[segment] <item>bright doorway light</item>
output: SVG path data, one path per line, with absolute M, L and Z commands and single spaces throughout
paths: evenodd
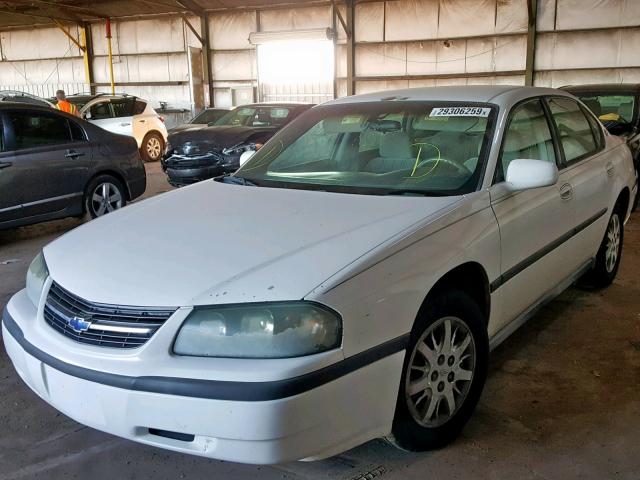
M 291 84 L 309 82 L 332 82 L 334 74 L 334 46 L 332 41 L 324 40 L 288 40 L 286 41 L 276 41 L 258 45 L 258 71 L 261 82 L 272 84 Z

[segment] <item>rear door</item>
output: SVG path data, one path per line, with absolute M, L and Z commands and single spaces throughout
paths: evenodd
M 117 103 L 113 104 L 112 102 L 118 102 L 117 100 L 101 99 L 89 105 L 85 113 L 85 118 L 94 124 L 113 133 L 129 136 L 133 136 L 132 115 L 126 115 L 127 111 L 126 106 L 121 103 Z
M 3 124 L 5 136 L 4 151 L 0 156 L 4 157 L 1 161 L 12 164 L 1 170 L 3 193 L 0 193 L 0 221 L 5 221 L 51 213 L 70 207 L 75 202 L 78 206 L 82 197 L 91 162 L 91 147 L 80 124 L 52 111 L 30 110 L 6 110 L 3 115 Z
M 612 194 L 615 175 L 615 163 L 608 156 L 604 143 L 604 138 L 599 122 L 574 99 L 566 97 L 549 97 L 547 101 L 560 147 L 561 151 L 561 176 L 563 180 L 561 187 L 566 195 L 570 195 L 574 206 L 573 227 L 580 230 L 576 235 L 578 244 L 574 252 L 581 257 L 576 261 L 585 261 L 595 254 L 602 239 L 607 221 L 611 213 L 606 211 Z
M 112 131 L 119 134 L 130 136 L 134 136 L 134 127 L 133 123 L 134 119 L 134 111 L 135 97 L 124 97 L 110 100 L 114 118 L 114 125 Z

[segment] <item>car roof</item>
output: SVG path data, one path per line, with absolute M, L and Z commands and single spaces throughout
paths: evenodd
M 0 109 L 11 109 L 34 110 L 41 110 L 45 112 L 49 112 L 53 111 L 58 112 L 60 111 L 51 107 L 51 106 L 32 103 L 28 103 L 11 101 L 0 101 Z
M 332 105 L 363 102 L 388 101 L 442 101 L 492 103 L 502 106 L 509 105 L 526 98 L 547 95 L 571 96 L 566 92 L 552 88 L 534 87 L 527 87 L 512 85 L 475 85 L 468 86 L 425 87 L 383 91 L 339 98 L 328 102 L 322 105 Z
M 262 102 L 260 103 L 256 103 L 240 105 L 234 108 L 259 107 L 302 107 L 306 106 L 310 107 L 315 104 L 300 102 Z
M 561 87 L 562 90 L 568 91 L 573 94 L 580 93 L 594 93 L 598 92 L 607 93 L 640 93 L 640 84 L 636 83 L 606 83 L 604 84 L 571 85 Z

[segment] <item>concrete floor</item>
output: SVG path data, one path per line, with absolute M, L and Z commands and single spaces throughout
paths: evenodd
M 77 424 L 48 406 L 21 383 L 0 346 L 0 480 L 41 478 L 58 479 L 220 479 L 252 478 L 269 479 L 423 479 L 427 478 L 540 479 L 640 479 L 640 274 L 640 213 L 627 224 L 622 268 L 614 285 L 600 293 L 570 289 L 543 310 L 494 352 L 488 382 L 477 410 L 460 439 L 443 450 L 421 454 L 409 454 L 396 450 L 382 441 L 373 441 L 326 461 L 265 467 L 246 466 L 172 453 L 122 440 Z M 81 223 L 75 218 L 0 232 L 0 309 L 23 284 L 29 262 L 42 246 Z M 149 195 L 170 189 L 156 163 L 148 165 Z

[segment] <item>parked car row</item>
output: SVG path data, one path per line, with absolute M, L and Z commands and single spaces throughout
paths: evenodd
M 80 423 L 131 440 L 171 450 L 232 461 L 263 464 L 330 457 L 378 436 L 412 452 L 439 448 L 456 439 L 473 413 L 487 377 L 489 354 L 545 303 L 578 280 L 600 288 L 612 283 L 620 266 L 625 225 L 638 190 L 632 155 L 622 139 L 607 132 L 589 108 L 568 93 L 553 89 L 500 86 L 400 90 L 343 98 L 309 109 L 277 133 L 233 174 L 173 191 L 83 225 L 47 245 L 30 266 L 25 289 L 13 296 L 2 315 L 2 335 L 7 353 L 24 382 L 48 403 Z M 186 143 L 170 146 L 171 155 L 226 155 L 215 135 L 249 127 L 235 138 L 239 149 L 259 140 L 266 122 L 287 122 L 297 107 L 256 105 L 229 111 L 230 124 L 196 129 L 199 152 L 186 151 Z M 80 125 L 91 143 L 95 131 L 65 115 L 69 131 Z

